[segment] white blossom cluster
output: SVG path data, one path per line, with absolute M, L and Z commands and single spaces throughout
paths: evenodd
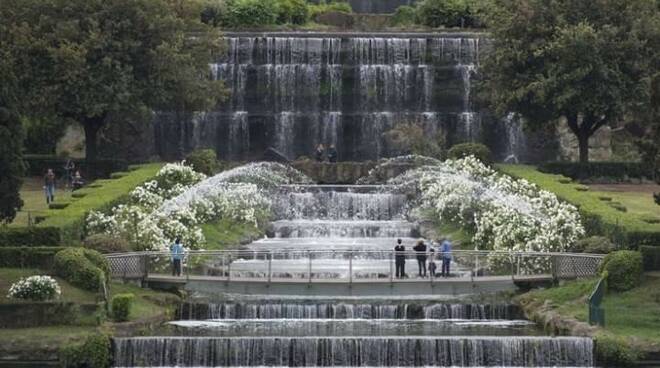
M 429 208 L 442 220 L 447 220 L 459 224 L 475 232 L 473 241 L 478 248 L 502 251 L 531 252 L 563 252 L 585 234 L 578 211 L 574 206 L 560 201 L 553 193 L 542 190 L 525 180 L 518 180 L 502 174 L 487 166 L 477 159 L 471 156 L 460 160 L 448 160 L 436 165 L 422 167 L 407 172 L 389 183 L 403 186 L 416 184 L 421 195 L 423 207 Z
M 86 224 L 88 234 L 104 233 L 125 238 L 134 250 L 166 250 L 175 238 L 179 237 L 188 249 L 200 249 L 206 241 L 199 225 L 221 218 L 228 218 L 257 225 L 258 215 L 269 211 L 271 202 L 262 189 L 281 184 L 288 184 L 294 180 L 301 180 L 304 176 L 298 172 L 283 165 L 271 163 L 248 164 L 207 178 L 182 162 L 164 166 L 158 173 L 155 179 L 135 188 L 130 194 L 129 203 L 115 206 L 109 214 L 94 211 L 88 215 Z
M 61 294 L 61 290 L 56 280 L 49 276 L 31 276 L 26 278 L 22 278 L 18 281 L 12 284 L 9 290 L 7 297 L 17 299 L 24 299 L 38 301 L 45 301 L 58 298 Z

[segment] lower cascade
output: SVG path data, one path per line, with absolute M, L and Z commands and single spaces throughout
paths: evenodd
M 176 320 L 168 322 L 148 336 L 114 338 L 114 367 L 356 367 L 594 367 L 592 338 L 547 336 L 535 324 L 525 319 L 519 307 L 510 303 L 506 297 L 473 295 L 455 297 L 432 295 L 372 295 L 328 296 L 332 294 L 284 295 L 226 294 L 204 294 L 192 289 L 189 299 L 182 303 L 175 314 Z M 408 214 L 405 195 L 385 192 L 386 187 L 364 186 L 336 187 L 308 186 L 283 188 L 275 203 L 275 217 L 268 230 L 268 236 L 241 247 L 239 259 L 233 259 L 230 269 L 225 270 L 225 262 L 204 261 L 208 270 L 235 278 L 263 278 L 269 275 L 274 279 L 305 281 L 313 285 L 312 279 L 330 284 L 347 280 L 349 274 L 356 280 L 379 280 L 388 282 L 393 248 L 399 238 L 407 250 L 411 250 L 420 234 L 419 225 Z M 452 284 L 452 278 L 469 277 L 471 271 L 458 256 L 451 261 L 451 274 L 444 278 L 437 276 L 434 282 Z M 410 281 L 433 280 L 417 278 L 417 261 L 412 258 L 405 260 L 405 280 L 397 280 L 403 285 Z M 264 256 L 267 252 L 277 255 L 268 261 Z M 348 263 L 345 254 L 347 249 L 353 252 Z
M 194 366 L 210 367 L 225 366 L 427 366 L 453 367 L 498 366 L 520 367 L 553 366 L 592 366 L 592 340 L 587 338 L 567 337 L 550 338 L 528 337 L 418 337 L 414 336 L 388 337 L 255 337 L 212 338 L 198 337 L 121 338 L 115 340 L 116 350 L 115 361 L 120 366 L 147 366 L 156 367 L 179 366 L 187 367 Z

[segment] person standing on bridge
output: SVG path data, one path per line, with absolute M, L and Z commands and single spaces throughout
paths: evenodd
M 176 238 L 175 242 L 170 248 L 172 260 L 172 276 L 181 276 L 181 265 L 184 255 L 184 249 L 181 243 L 180 238 Z
M 401 278 L 405 277 L 405 264 L 406 260 L 405 251 L 405 247 L 402 243 L 401 239 L 397 239 L 397 244 L 394 248 L 395 254 L 396 278 Z
M 448 238 L 443 240 L 441 247 L 442 263 L 442 277 L 450 277 L 450 266 L 452 257 L 451 253 L 452 249 L 452 245 Z
M 427 256 L 426 251 L 427 253 L 427 247 L 423 240 L 420 239 L 417 243 L 413 249 L 417 252 L 417 256 L 416 256 L 418 264 L 418 269 L 419 269 L 418 273 L 419 277 L 426 277 L 427 270 L 426 265 Z

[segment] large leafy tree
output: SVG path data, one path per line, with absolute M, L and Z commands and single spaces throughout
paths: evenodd
M 208 64 L 218 47 L 216 34 L 191 15 L 196 13 L 190 10 L 195 1 L 167 0 L 3 0 L 0 9 L 1 21 L 28 42 L 15 42 L 10 52 L 17 54 L 16 59 L 22 60 L 24 86 L 34 98 L 23 101 L 22 111 L 27 114 L 45 114 L 54 113 L 63 118 L 78 122 L 84 127 L 87 159 L 95 159 L 97 155 L 97 137 L 100 130 L 113 116 L 128 112 L 186 108 L 190 110 L 205 109 L 214 104 L 222 92 L 222 85 L 209 79 Z
M 18 116 L 5 106 L 0 106 L 0 143 L 0 182 L 0 223 L 12 222 L 17 212 L 22 206 L 23 202 L 20 198 L 19 192 L 24 172 L 24 166 L 22 158 L 22 140 L 23 134 L 21 121 L 19 120 Z
M 588 162 L 588 139 L 600 128 L 621 119 L 628 109 L 643 106 L 649 95 L 649 78 L 654 51 L 649 42 L 659 30 L 653 24 L 657 24 L 658 10 L 656 0 L 494 0 L 486 16 L 493 40 L 493 52 L 484 61 L 485 82 L 490 99 L 500 112 L 515 111 L 523 115 L 530 124 L 538 126 L 564 118 L 579 142 L 579 157 L 581 162 Z

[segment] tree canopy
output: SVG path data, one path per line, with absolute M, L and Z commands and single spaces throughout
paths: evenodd
M 199 21 L 199 9 L 190 9 L 196 3 L 176 0 L 4 0 L 0 6 L 0 22 L 11 37 L 7 37 L 3 46 L 16 62 L 11 66 L 19 72 L 18 91 L 28 98 L 22 98 L 19 111 L 26 115 L 35 114 L 46 115 L 51 113 L 81 123 L 85 130 L 87 159 L 95 159 L 97 151 L 97 133 L 111 115 L 129 111 L 173 110 L 182 109 L 194 110 L 207 108 L 216 103 L 223 91 L 221 83 L 210 80 L 208 64 L 219 47 L 217 34 Z
M 484 61 L 484 79 L 490 99 L 500 113 L 512 111 L 522 114 L 531 125 L 541 125 L 564 118 L 579 142 L 580 161 L 588 161 L 588 139 L 601 127 L 621 119 L 628 109 L 649 105 L 650 77 L 658 51 L 652 46 L 660 33 L 658 18 L 658 3 L 654 0 L 494 0 L 486 17 L 493 39 L 493 51 Z

